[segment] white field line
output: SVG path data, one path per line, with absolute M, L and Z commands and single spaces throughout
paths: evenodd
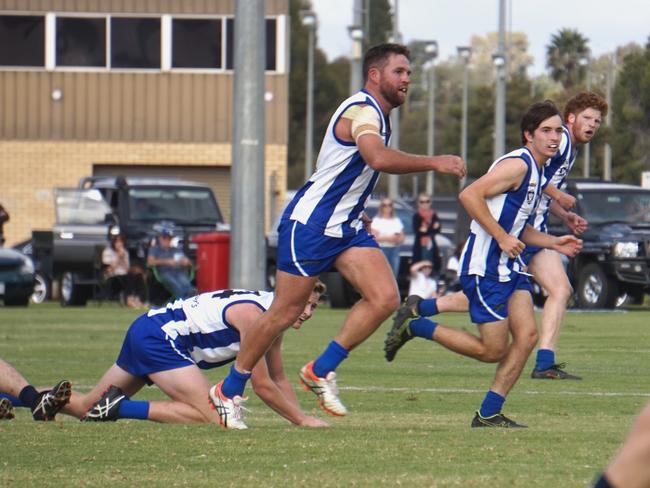
M 425 388 L 391 387 L 369 386 L 362 387 L 354 386 L 343 386 L 339 385 L 339 390 L 348 391 L 366 392 L 371 393 L 375 392 L 390 393 L 429 393 L 452 394 L 484 394 L 486 390 L 482 389 L 452 388 Z M 583 391 L 546 391 L 524 390 L 517 390 L 515 394 L 538 395 L 557 395 L 603 397 L 650 397 L 650 392 L 605 392 Z M 73 389 L 82 392 L 89 392 L 95 385 L 73 385 Z
M 419 388 L 397 387 L 378 387 L 370 386 L 366 387 L 344 386 L 339 386 L 340 390 L 367 392 L 404 393 L 430 393 L 453 394 L 459 393 L 470 394 L 485 393 L 485 389 L 444 388 Z M 605 397 L 650 397 L 650 393 L 646 392 L 619 392 L 567 391 L 553 391 L 517 390 L 515 394 L 540 395 L 561 395 L 582 396 Z

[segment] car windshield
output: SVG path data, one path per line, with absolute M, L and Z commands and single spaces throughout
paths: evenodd
M 617 191 L 605 193 L 593 191 L 582 191 L 577 194 L 583 216 L 589 223 L 594 225 L 612 222 L 621 222 L 633 225 L 650 225 L 650 191 Z
M 111 208 L 97 189 L 88 189 L 84 190 L 74 189 L 57 189 L 55 195 L 55 206 L 57 214 L 57 222 L 60 224 L 78 224 L 89 225 L 102 224 L 106 222 L 106 216 L 111 214 Z
M 129 213 L 132 220 L 146 222 L 169 221 L 177 223 L 215 223 L 223 221 L 218 207 L 210 191 L 206 189 L 196 188 L 130 188 L 129 193 Z

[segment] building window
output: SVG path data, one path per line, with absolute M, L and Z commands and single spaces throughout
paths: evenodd
M 276 46 L 277 24 L 276 19 L 265 19 L 265 70 L 274 72 L 277 68 L 277 44 Z M 234 69 L 234 18 L 226 18 L 226 69 L 230 70 Z
M 45 16 L 11 15 L 2 15 L 0 19 L 0 66 L 24 66 L 43 67 L 45 63 Z
M 132 18 L 112 17 L 111 22 L 111 68 L 133 68 L 160 69 L 161 51 L 161 24 L 159 18 Z
M 106 67 L 106 18 L 74 17 L 57 17 L 56 22 L 56 66 L 88 67 Z
M 222 35 L 222 19 L 185 19 L 173 18 L 172 23 L 172 68 L 189 68 L 222 69 L 221 39 Z

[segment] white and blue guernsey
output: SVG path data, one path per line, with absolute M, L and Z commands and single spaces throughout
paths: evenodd
M 379 104 L 369 92 L 362 90 L 341 103 L 331 118 L 319 154 L 315 172 L 297 193 L 285 211 L 283 220 L 296 221 L 326 236 L 338 238 L 355 235 L 363 226 L 361 216 L 369 196 L 373 190 L 380 174 L 365 163 L 355 143 L 338 139 L 334 131 L 336 125 L 346 111 L 354 105 L 368 105 L 373 107 L 377 112 L 380 123 L 380 134 L 386 146 L 390 142 L 390 119 L 384 115 Z
M 527 166 L 527 172 L 518 188 L 487 199 L 486 202 L 492 216 L 507 233 L 519 238 L 530 221 L 539 202 L 542 183 L 542 172 L 529 149 L 524 147 L 513 151 L 496 160 L 490 167 L 488 172 L 505 159 L 517 158 L 522 160 Z M 512 273 L 520 270 L 521 266 L 518 260 L 510 259 L 506 253 L 502 251 L 495 239 L 483 229 L 477 221 L 471 220 L 470 233 L 463 250 L 460 261 L 461 276 L 473 275 L 490 278 L 502 282 L 510 281 Z

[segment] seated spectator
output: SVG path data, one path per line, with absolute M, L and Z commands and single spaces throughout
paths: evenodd
M 408 295 L 417 295 L 424 299 L 435 298 L 437 297 L 437 280 L 432 277 L 433 265 L 431 261 L 425 260 L 413 263 L 410 269 L 410 283 Z
M 196 291 L 190 280 L 188 270 L 192 265 L 191 261 L 185 255 L 181 249 L 172 246 L 173 229 L 170 226 L 164 225 L 159 228 L 156 240 L 156 244 L 149 249 L 147 260 L 147 266 L 156 267 L 158 272 L 158 276 L 163 285 L 170 291 L 174 298 L 186 298 L 194 295 Z
M 371 232 L 385 255 L 392 269 L 394 276 L 398 276 L 400 261 L 400 245 L 405 239 L 403 223 L 395 213 L 394 205 L 391 199 L 386 198 L 382 200 L 377 214 L 373 219 L 371 223 Z
M 435 236 L 441 231 L 441 224 L 437 214 L 431 205 L 431 197 L 425 194 L 420 194 L 417 200 L 417 209 L 413 217 L 412 224 L 415 237 L 413 244 L 412 256 L 413 262 L 417 262 L 425 260 L 431 261 L 437 274 L 441 269 L 441 258 Z
M 446 267 L 445 279 L 447 288 L 447 291 L 454 292 L 461 291 L 461 287 L 459 278 L 460 274 L 459 261 L 464 246 L 464 242 L 458 244 L 453 255 L 449 257 Z
M 129 254 L 125 247 L 123 235 L 111 235 L 110 240 L 110 245 L 103 250 L 102 255 L 102 263 L 105 267 L 104 272 L 104 277 L 108 281 L 111 292 L 111 296 L 116 296 L 122 292 L 124 296 L 124 301 L 127 306 L 133 308 L 145 308 L 146 290 L 143 274 L 138 268 L 130 266 Z

